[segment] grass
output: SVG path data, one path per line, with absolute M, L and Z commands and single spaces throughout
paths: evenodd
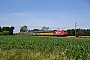
M 0 36 L 0 60 L 83 60 L 87 59 L 85 60 L 90 60 L 90 39 L 88 38 L 56 38 L 44 37 L 28 36 Z

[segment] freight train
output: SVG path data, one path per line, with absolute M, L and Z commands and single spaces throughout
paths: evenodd
M 66 37 L 68 34 L 69 33 L 65 30 L 53 30 L 51 31 L 34 31 L 33 34 L 35 36 L 57 36 Z

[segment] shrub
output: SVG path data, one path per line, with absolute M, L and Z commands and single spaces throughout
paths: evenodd
M 9 35 L 9 31 L 4 31 L 3 30 L 2 35 Z

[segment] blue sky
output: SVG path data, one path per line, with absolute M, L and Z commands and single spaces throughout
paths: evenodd
M 14 32 L 19 32 L 20 27 L 24 25 L 27 25 L 28 27 L 28 29 L 32 29 L 37 28 L 41 29 L 43 26 L 50 27 L 50 29 L 55 29 L 59 28 L 60 30 L 65 29 L 75 28 L 74 27 L 75 22 L 77 22 L 77 28 L 84 28 L 82 29 L 86 28 L 84 29 L 90 28 L 90 0 L 0 0 L 0 26 L 14 26 L 15 28 Z

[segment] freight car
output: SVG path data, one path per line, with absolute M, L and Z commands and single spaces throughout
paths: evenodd
M 66 37 L 68 34 L 69 33 L 65 30 L 53 30 L 51 31 L 36 31 L 32 34 L 35 36 L 59 36 Z

